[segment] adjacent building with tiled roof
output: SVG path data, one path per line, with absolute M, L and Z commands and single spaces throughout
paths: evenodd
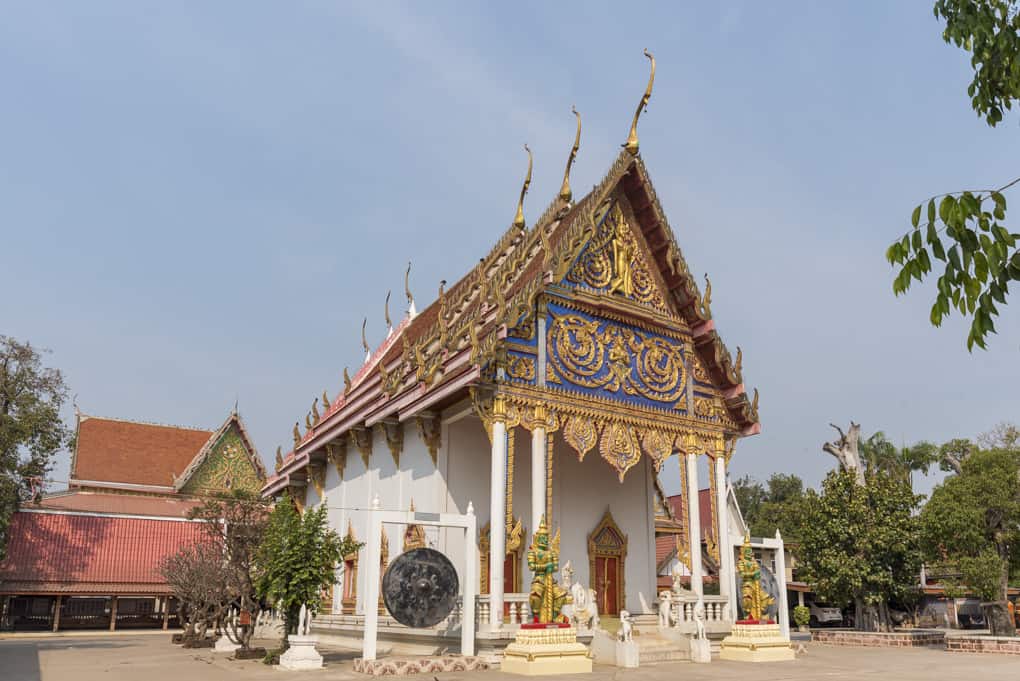
M 215 431 L 78 414 L 68 489 L 45 496 L 17 512 L 12 521 L 5 560 L 0 561 L 0 629 L 62 628 L 137 625 L 167 625 L 176 611 L 167 585 L 158 572 L 159 563 L 167 556 L 201 538 L 202 525 L 187 519 L 188 513 L 210 495 L 242 488 L 256 493 L 265 481 L 265 469 L 241 419 L 235 410 Z

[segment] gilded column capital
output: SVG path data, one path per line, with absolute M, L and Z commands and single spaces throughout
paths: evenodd
M 493 421 L 505 422 L 507 415 L 507 405 L 505 397 L 497 394 L 493 397 L 492 408 L 492 417 Z

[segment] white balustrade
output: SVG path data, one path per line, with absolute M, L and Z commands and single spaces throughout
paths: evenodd
M 532 617 L 529 601 L 529 593 L 505 593 L 503 599 L 506 610 L 504 614 L 503 629 L 510 631 L 518 629 L 522 623 L 530 622 Z M 477 595 L 476 620 L 480 628 L 484 628 L 489 622 L 489 614 L 491 610 L 491 600 L 488 594 Z

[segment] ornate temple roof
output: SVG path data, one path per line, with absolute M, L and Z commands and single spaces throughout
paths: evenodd
M 473 384 L 491 379 L 489 372 L 507 334 L 534 314 L 538 295 L 562 281 L 596 234 L 599 214 L 604 219 L 613 197 L 622 197 L 631 209 L 640 233 L 641 250 L 655 274 L 655 287 L 664 287 L 654 306 L 640 306 L 620 297 L 606 298 L 579 289 L 574 292 L 592 307 L 609 306 L 624 308 L 628 316 L 654 327 L 680 330 L 691 339 L 700 383 L 713 386 L 719 411 L 727 413 L 727 429 L 737 436 L 760 432 L 756 396 L 750 400 L 743 386 L 741 352 L 734 360 L 717 332 L 712 318 L 710 283 L 703 296 L 676 242 L 638 151 L 637 120 L 651 94 L 655 65 L 651 54 L 645 53 L 652 63 L 650 80 L 633 121 L 627 143 L 600 183 L 574 204 L 569 186 L 569 170 L 579 144 L 581 119 L 561 190 L 532 228 L 525 228 L 521 206 L 531 178 L 530 162 L 515 220 L 478 264 L 451 286 L 440 285 L 438 297 L 419 314 L 409 314 L 375 351 L 368 354 L 364 366 L 320 415 L 315 405 L 307 417 L 304 435 L 296 424 L 293 450 L 285 456 L 278 452 L 277 472 L 263 491 L 270 494 L 286 483 L 286 476 L 307 464 L 308 454 L 355 428 L 371 426 L 385 419 L 403 420 L 424 410 L 438 408 Z

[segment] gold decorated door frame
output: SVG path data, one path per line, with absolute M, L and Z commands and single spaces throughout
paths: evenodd
M 604 603 L 609 602 L 615 603 L 615 611 L 625 609 L 625 563 L 628 545 L 628 539 L 616 523 L 608 507 L 600 521 L 587 538 L 589 563 L 589 585 L 600 598 L 599 607 L 600 612 L 604 612 Z M 606 579 L 601 585 L 595 575 L 606 570 L 605 565 L 611 565 L 615 572 L 614 579 Z M 614 593 L 606 594 L 607 582 Z

